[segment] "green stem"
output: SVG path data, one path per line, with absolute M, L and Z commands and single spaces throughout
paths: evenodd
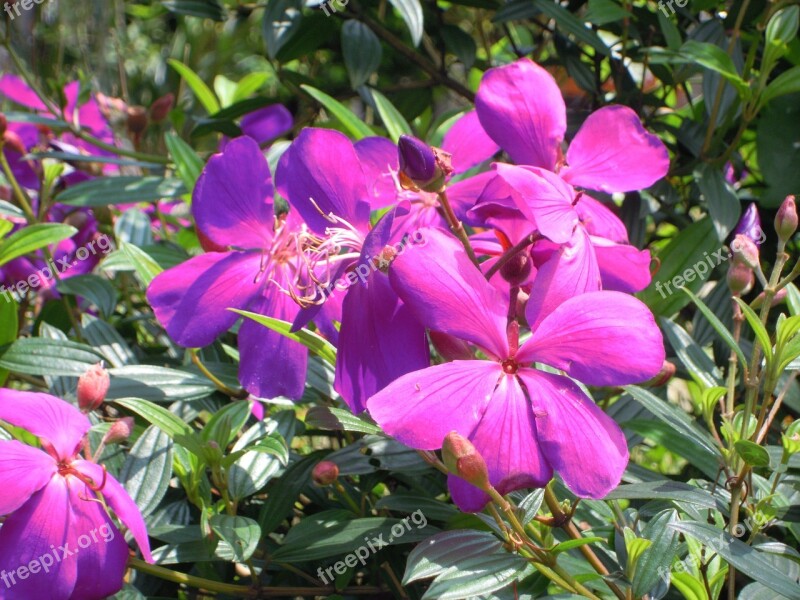
M 472 247 L 468 236 L 462 224 L 455 214 L 447 197 L 446 192 L 443 190 L 437 193 L 439 201 L 444 213 L 445 218 L 452 232 L 462 243 L 470 259 L 477 268 L 480 269 L 480 265 Z

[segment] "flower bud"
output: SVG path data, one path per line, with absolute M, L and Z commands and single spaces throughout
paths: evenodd
M 440 355 L 447 360 L 470 360 L 474 359 L 474 355 L 467 342 L 448 334 L 436 331 L 430 331 L 429 335 L 432 343 Z
M 759 252 L 758 247 L 753 240 L 743 234 L 737 234 L 731 244 L 731 249 L 734 255 L 734 263 L 743 264 L 754 270 L 759 267 Z
M 339 473 L 339 469 L 337 465 L 330 461 L 323 460 L 315 466 L 312 472 L 312 479 L 315 484 L 322 487 L 332 485 L 338 479 Z
M 771 304 L 771 308 L 776 306 L 782 303 L 786 298 L 788 294 L 788 289 L 784 287 L 776 293 L 773 297 Z M 765 297 L 765 292 L 761 292 L 752 303 L 751 306 L 754 310 L 760 309 L 763 304 Z
M 6 149 L 12 150 L 23 156 L 27 154 L 27 150 L 23 141 L 18 134 L 10 130 L 6 130 L 3 136 Z
M 138 136 L 140 134 L 147 128 L 148 122 L 147 114 L 145 108 L 141 106 L 130 106 L 128 110 L 127 126 L 129 131 L 133 134 Z
M 525 282 L 530 275 L 532 268 L 532 260 L 526 250 L 518 253 L 501 267 L 500 272 L 503 279 L 513 286 L 518 286 Z
M 755 203 L 751 203 L 745 211 L 733 232 L 735 236 L 740 234 L 745 236 L 758 246 L 763 242 L 764 236 L 758 211 Z
M 455 431 L 451 431 L 444 439 L 442 450 L 443 462 L 451 473 L 457 475 L 471 484 L 485 491 L 490 487 L 488 469 L 484 459 L 470 441 Z
M 784 242 L 788 241 L 794 234 L 798 227 L 798 218 L 796 204 L 794 195 L 788 195 L 781 205 L 775 217 L 774 226 L 780 240 Z
M 85 373 L 80 376 L 77 387 L 77 397 L 79 406 L 83 412 L 90 412 L 99 408 L 105 400 L 110 384 L 110 378 L 107 370 L 103 366 L 101 362 L 90 367 Z
M 412 136 L 402 135 L 398 142 L 398 147 L 401 184 L 408 189 L 435 193 L 442 190 L 447 176 L 453 172 L 451 164 L 451 155 L 441 150 L 430 146 L 424 142 Z
M 658 374 L 646 383 L 645 386 L 652 387 L 660 387 L 668 383 L 671 378 L 676 374 L 676 366 L 672 363 L 665 360 Z
M 135 421 L 133 417 L 123 417 L 115 422 L 103 438 L 103 443 L 109 445 L 119 443 L 129 439 L 133 431 Z
M 727 275 L 727 280 L 728 286 L 732 293 L 738 296 L 746 294 L 752 289 L 755 282 L 753 270 L 746 265 L 733 262 L 730 266 Z
M 5 115 L 6 114 L 0 113 L 0 137 L 3 137 L 7 129 L 7 119 Z
M 158 123 L 166 119 L 174 104 L 175 96 L 171 93 L 167 93 L 167 94 L 159 98 L 153 102 L 150 108 L 150 117 L 153 122 Z

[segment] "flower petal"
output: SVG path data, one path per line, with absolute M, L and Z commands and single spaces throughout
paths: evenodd
M 568 148 L 566 156 L 568 165 L 560 172 L 564 179 L 573 185 L 609 193 L 633 191 L 647 188 L 666 175 L 669 169 L 669 155 L 665 146 L 658 137 L 646 131 L 635 111 L 625 106 L 615 105 L 597 110 L 588 117 Z
M 629 239 L 625 226 L 617 215 L 606 206 L 590 196 L 583 194 L 575 206 L 576 211 L 581 222 L 589 234 L 620 243 L 628 243 Z
M 243 117 L 240 123 L 240 127 L 244 135 L 256 141 L 259 145 L 268 143 L 290 131 L 293 126 L 293 116 L 286 107 L 280 104 L 273 104 L 249 113 Z
M 489 159 L 499 152 L 500 148 L 487 134 L 481 125 L 477 111 L 473 110 L 465 113 L 453 124 L 445 135 L 442 144 L 442 149 L 452 155 L 452 166 L 456 174 L 464 172 L 477 165 Z
M 46 111 L 47 108 L 35 92 L 24 81 L 21 77 L 11 74 L 5 74 L 0 80 L 0 95 L 4 96 L 15 103 L 37 111 Z
M 199 228 L 208 238 L 220 246 L 247 249 L 269 248 L 274 229 L 272 200 L 273 188 L 268 164 L 257 143 L 249 137 L 241 137 L 230 141 L 222 153 L 212 156 L 199 178 L 193 194 L 192 212 Z
M 588 385 L 605 386 L 624 385 L 648 380 L 659 372 L 665 357 L 663 338 L 650 310 L 639 300 L 623 293 L 610 291 L 602 291 L 582 294 L 564 302 L 545 318 L 519 350 L 517 357 L 520 362 L 540 362 L 565 371 L 572 377 Z
M 502 375 L 482 418 L 469 438 L 486 462 L 488 468 L 490 483 L 503 495 L 515 490 L 528 487 L 543 487 L 552 477 L 553 472 L 537 441 L 537 423 L 530 403 L 515 376 Z M 487 495 L 464 494 L 463 486 L 450 487 L 453 499 L 462 510 L 472 512 L 482 510 L 488 500 Z M 482 502 L 478 507 L 477 502 Z
M 367 399 L 401 376 L 427 367 L 430 363 L 428 345 L 424 327 L 401 301 L 383 273 L 375 272 L 362 282 L 356 281 L 349 289 L 343 304 L 343 318 L 340 332 L 336 368 L 335 390 L 340 393 L 354 413 L 365 411 Z
M 639 250 L 635 247 L 628 244 L 615 244 L 599 238 L 592 237 L 592 243 L 599 267 L 603 283 L 603 289 L 630 293 L 634 293 L 645 289 L 651 282 L 650 266 L 652 259 L 649 250 Z
M 0 440 L 0 454 L 3 460 L 3 468 L 0 472 L 0 515 L 9 515 L 26 503 L 32 494 L 43 488 L 57 471 L 57 467 L 54 459 L 41 450 L 25 445 L 17 441 L 10 441 Z
M 227 308 L 244 309 L 257 296 L 264 283 L 254 281 L 261 270 L 261 254 L 253 252 L 229 252 L 225 253 L 209 253 L 194 257 L 182 264 L 162 273 L 151 282 L 147 292 L 147 297 L 158 319 L 176 343 L 188 347 L 203 347 L 212 343 L 216 337 L 231 327 L 239 317 Z
M 485 73 L 478 90 L 475 103 L 480 122 L 487 134 L 506 151 L 515 163 L 540 167 L 551 170 L 555 168 L 561 143 L 566 129 L 566 108 L 557 83 L 547 71 L 529 59 L 520 59 L 511 64 L 490 69 Z
M 343 134 L 337 131 L 317 128 L 305 128 L 291 145 L 284 160 L 279 161 L 278 171 L 279 189 L 285 190 L 289 202 L 302 216 L 310 228 L 317 233 L 324 234 L 327 228 L 331 227 L 331 221 L 325 217 L 331 214 L 343 219 L 364 233 L 368 230 L 370 209 L 364 173 L 352 142 Z
M 415 250 L 397 258 L 392 264 L 389 271 L 391 281 L 400 298 L 407 304 L 419 321 L 431 329 L 442 332 L 476 343 L 495 356 L 506 358 L 508 351 L 508 342 L 506 332 L 507 309 L 508 303 L 493 286 L 485 280 L 480 270 L 471 263 L 459 241 L 441 230 L 426 228 L 419 230 L 423 241 Z
M 536 417 L 536 429 L 540 447 L 549 464 L 562 478 L 569 489 L 579 497 L 602 498 L 618 485 L 628 462 L 629 455 L 625 437 L 617 424 L 588 398 L 577 385 L 568 378 L 531 369 L 521 369 L 518 373 L 528 390 Z
M 368 192 L 369 203 L 372 210 L 383 208 L 397 202 L 398 192 L 394 177 L 398 171 L 399 167 L 397 146 L 388 139 L 380 137 L 366 137 L 353 144 L 362 167 Z
M 493 392 L 503 372 L 499 364 L 491 361 L 468 360 L 445 363 L 404 375 L 370 398 L 366 404 L 370 414 L 387 434 L 397 439 L 404 444 L 415 449 L 432 450 L 441 448 L 445 436 L 454 430 L 465 436 L 469 436 L 480 421 L 492 397 Z
M 70 553 L 74 551 L 69 544 L 69 535 L 72 524 L 72 514 L 66 480 L 61 476 L 52 478 L 49 484 L 33 495 L 29 501 L 5 520 L 0 531 L 0 573 L 6 576 L 0 589 L 0 596 L 5 600 L 27 600 L 45 598 L 52 600 L 69 600 L 77 579 L 78 562 L 74 556 L 63 556 L 65 550 Z M 40 563 L 37 574 L 30 571 L 29 567 L 34 560 Z M 21 580 L 18 571 L 22 567 L 27 567 L 27 576 Z
M 82 460 L 77 460 L 72 465 L 76 470 L 89 477 L 98 485 L 104 481 L 101 492 L 108 505 L 114 512 L 119 520 L 126 526 L 136 542 L 145 560 L 150 563 L 154 562 L 150 550 L 150 545 L 145 522 L 138 507 L 123 486 L 112 476 L 104 472 L 103 467 L 97 464 Z
M 91 425 L 88 419 L 74 406 L 63 400 L 47 394 L 0 389 L 0 419 L 28 431 L 32 434 L 50 443 L 61 460 L 68 460 L 72 458 Z

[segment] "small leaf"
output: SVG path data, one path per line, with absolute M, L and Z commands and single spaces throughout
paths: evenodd
M 740 298 L 733 298 L 741 308 L 748 323 L 751 327 L 761 345 L 763 351 L 768 362 L 772 360 L 773 353 L 772 344 L 769 335 L 760 318 L 747 303 L 743 302 Z
M 159 264 L 150 256 L 146 252 L 134 245 L 122 243 L 121 250 L 131 263 L 145 286 L 149 285 L 155 277 L 159 275 L 163 270 Z
M 760 107 L 764 105 L 773 99 L 785 95 L 800 92 L 800 66 L 793 66 L 776 77 L 766 88 L 762 93 L 759 103 Z
M 204 166 L 204 162 L 191 147 L 183 139 L 172 133 L 167 133 L 165 136 L 165 141 L 170 154 L 175 162 L 178 173 L 187 190 L 192 191 L 201 173 Z
M 98 308 L 101 314 L 106 318 L 110 317 L 113 313 L 117 304 L 118 295 L 116 290 L 107 279 L 94 275 L 81 275 L 61 280 L 57 285 L 57 290 L 63 294 L 69 294 L 82 297 Z
M 373 131 L 346 107 L 335 99 L 321 91 L 308 85 L 299 86 L 327 109 L 332 115 L 340 121 L 347 131 L 357 140 L 376 135 Z
M 708 205 L 709 213 L 714 223 L 718 239 L 722 242 L 738 223 L 741 213 L 741 205 L 733 189 L 726 180 L 719 168 L 715 168 L 704 162 L 694 173 L 694 177 L 703 196 Z
M 313 406 L 307 413 L 305 419 L 306 426 L 312 428 L 318 428 L 328 430 L 350 431 L 371 434 L 378 434 L 382 431 L 377 425 L 368 422 L 361 417 L 354 415 L 349 410 L 320 406 Z
M 51 223 L 29 225 L 19 230 L 4 240 L 0 246 L 0 266 L 7 263 L 16 258 L 47 247 L 52 244 L 56 244 L 75 235 L 79 231 L 71 225 Z
M 765 448 L 749 440 L 739 440 L 735 442 L 734 447 L 738 455 L 749 465 L 757 467 L 768 467 L 770 460 L 769 454 Z
M 274 60 L 282 47 L 287 44 L 297 31 L 303 18 L 302 14 L 303 0 L 270 0 L 266 5 L 262 23 L 262 33 L 267 45 L 267 52 L 270 58 Z
M 261 530 L 257 522 L 246 517 L 217 514 L 210 517 L 209 522 L 213 531 L 232 548 L 236 562 L 243 562 L 249 559 L 255 551 L 261 537 Z
M 306 329 L 302 329 L 296 332 L 291 332 L 292 324 L 288 322 L 258 314 L 236 309 L 228 309 L 234 312 L 259 323 L 291 340 L 299 342 L 321 358 L 335 366 L 336 354 L 336 348 L 327 340 L 317 334 Z
M 184 80 L 204 107 L 209 114 L 220 112 L 220 106 L 218 101 L 212 90 L 208 86 L 191 68 L 174 58 L 167 59 L 167 62 Z
M 382 51 L 380 41 L 374 32 L 358 20 L 349 20 L 342 26 L 341 35 L 342 52 L 350 79 L 351 86 L 355 89 L 366 83 L 369 78 L 380 66 Z
M 475 61 L 477 50 L 476 44 L 472 36 L 468 34 L 458 27 L 451 25 L 446 25 L 440 29 L 440 33 L 445 43 L 446 48 L 458 58 L 464 65 L 467 70 L 471 69 Z
M 750 92 L 748 84 L 740 77 L 730 56 L 721 48 L 711 43 L 690 40 L 684 43 L 679 52 L 691 63 L 696 63 L 721 75 L 735 87 L 741 98 L 745 100 L 749 98 Z
M 549 550 L 555 555 L 584 545 L 587 545 L 599 542 L 606 542 L 605 538 L 597 537 L 595 536 L 569 540 L 559 543 Z
M 178 198 L 188 192 L 181 181 L 176 179 L 167 179 L 156 176 L 121 176 L 98 178 L 80 183 L 66 189 L 57 196 L 57 201 L 72 206 L 97 207 L 120 204 L 132 204 L 142 202 L 153 202 L 161 199 Z
M 174 440 L 176 436 L 189 436 L 193 433 L 191 428 L 177 416 L 165 409 L 157 405 L 142 399 L 132 398 L 116 399 L 114 403 L 137 414 L 166 433 L 170 438 Z
M 682 291 L 689 296 L 698 308 L 706 318 L 720 337 L 738 357 L 741 364 L 747 364 L 747 360 L 742 350 L 731 334 L 719 319 L 708 307 L 705 303 L 687 288 L 683 287 Z
M 142 434 L 130 450 L 120 473 L 119 480 L 136 503 L 143 517 L 150 515 L 157 507 L 166 494 L 172 474 L 172 449 L 173 443 L 167 434 L 155 426 L 151 426 Z
M 104 357 L 87 345 L 65 340 L 43 338 L 19 338 L 4 349 L 0 348 L 0 367 L 13 372 L 43 376 L 80 376 L 92 365 L 102 361 Z
M 16 339 L 18 332 L 18 306 L 15 300 L 5 293 L 0 293 L 0 348 Z M 4 385 L 9 373 L 8 369 L 0 368 L 0 386 Z
M 422 7 L 419 0 L 390 0 L 390 2 L 399 13 L 405 22 L 411 35 L 412 41 L 414 46 L 418 46 L 422 39 L 423 31 L 423 16 Z
M 375 104 L 378 112 L 386 128 L 390 138 L 396 143 L 401 135 L 412 133 L 409 124 L 402 115 L 386 97 L 376 90 L 370 88 L 369 93 Z

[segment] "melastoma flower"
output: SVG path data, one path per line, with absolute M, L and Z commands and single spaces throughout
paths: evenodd
M 29 431 L 41 441 L 41 450 L 15 441 L 0 441 L 0 451 L 4 467 L 0 473 L 0 515 L 7 515 L 0 529 L 0 598 L 7 600 L 25 600 L 44 598 L 55 600 L 100 600 L 121 590 L 130 549 L 106 510 L 107 504 L 132 534 L 147 561 L 152 562 L 145 524 L 136 505 L 121 485 L 99 465 L 79 458 L 84 438 L 90 427 L 90 421 L 71 405 L 50 395 L 1 389 L 0 394 L 0 420 Z
M 753 242 L 756 246 L 760 246 L 764 240 L 765 236 L 761 226 L 761 222 L 757 207 L 755 203 L 751 203 L 747 208 L 742 216 L 733 232 L 734 235 L 743 235 Z
M 385 432 L 412 448 L 427 450 L 441 449 L 444 438 L 453 430 L 469 439 L 487 463 L 490 482 L 502 495 L 519 488 L 544 486 L 557 471 L 569 488 L 580 497 L 602 498 L 618 484 L 629 459 L 625 437 L 614 421 L 598 408 L 571 378 L 593 386 L 614 386 L 649 380 L 661 370 L 665 355 L 662 337 L 650 311 L 641 301 L 622 293 L 605 291 L 582 294 L 564 302 L 545 316 L 521 346 L 516 322 L 507 325 L 508 302 L 471 263 L 457 240 L 440 230 L 424 230 L 427 243 L 424 253 L 397 258 L 388 275 L 403 301 L 428 328 L 474 343 L 487 358 L 483 360 L 457 360 L 404 375 L 368 400 L 368 410 Z M 467 511 L 480 511 L 489 499 L 483 491 L 452 475 L 448 483 L 456 505 Z M 563 371 L 565 375 L 551 373 L 534 367 L 535 362 Z
M 273 204 L 273 187 L 268 164 L 257 143 L 246 136 L 229 142 L 223 153 L 214 155 L 209 161 L 195 187 L 192 210 L 200 236 L 207 247 L 219 250 L 208 252 L 166 271 L 155 278 L 148 289 L 147 296 L 156 316 L 177 343 L 186 347 L 203 347 L 211 344 L 218 336 L 231 328 L 239 317 L 228 308 L 242 309 L 293 322 L 300 308 L 284 290 L 293 289 L 302 275 L 302 266 L 298 258 L 300 225 L 294 215 L 276 216 Z M 245 320 L 239 331 L 240 364 L 239 377 L 244 388 L 259 397 L 270 398 L 282 395 L 296 400 L 303 395 L 308 351 L 301 345 L 250 320 Z

